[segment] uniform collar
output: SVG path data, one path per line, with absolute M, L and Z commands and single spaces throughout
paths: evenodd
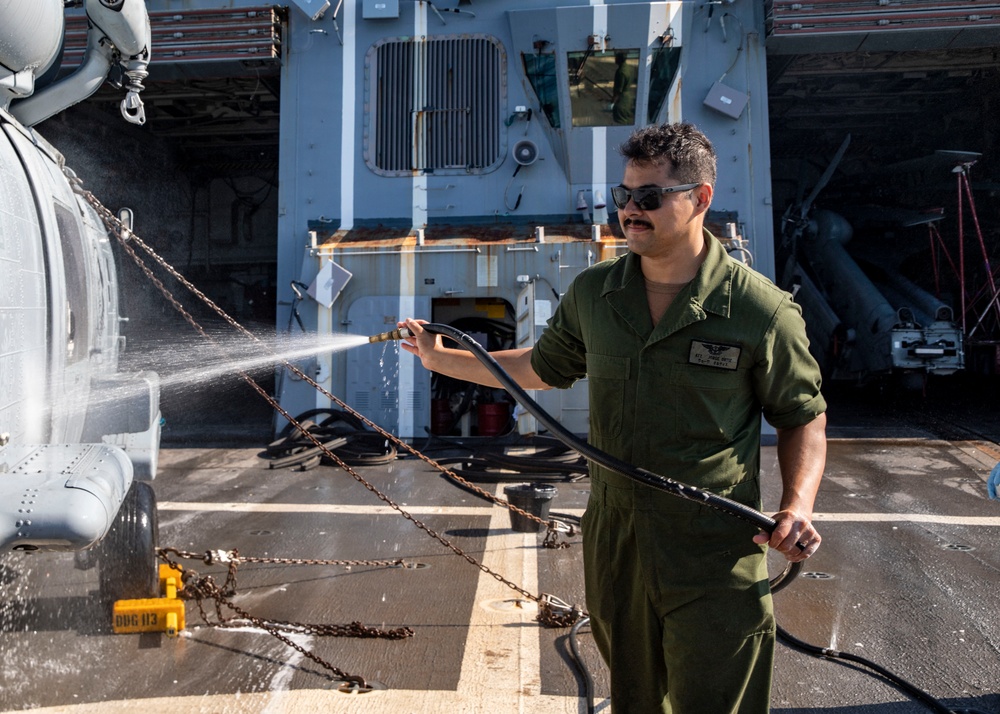
M 692 323 L 705 319 L 708 313 L 728 318 L 730 314 L 734 265 L 722 245 L 707 229 L 702 229 L 707 247 L 707 254 L 695 277 L 687 287 L 682 290 L 654 331 L 650 316 L 640 264 L 640 257 L 630 252 L 607 274 L 601 295 L 641 337 L 661 339 Z
M 708 230 L 703 228 L 703 233 L 708 249 L 706 258 L 692 282 L 691 301 L 699 304 L 708 312 L 724 317 L 729 317 L 731 306 L 732 282 L 735 267 L 734 263 L 720 242 Z

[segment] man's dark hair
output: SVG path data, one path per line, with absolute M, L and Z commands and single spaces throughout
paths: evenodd
M 620 153 L 631 163 L 656 166 L 668 164 L 674 179 L 681 183 L 708 183 L 714 187 L 716 179 L 716 155 L 710 140 L 690 122 L 669 124 L 656 124 L 637 129 L 620 148 Z

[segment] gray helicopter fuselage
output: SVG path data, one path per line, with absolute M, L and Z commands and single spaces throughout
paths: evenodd
M 55 61 L 62 37 L 62 0 L 22 0 L 0 7 L 0 550 L 83 550 L 96 544 L 108 533 L 134 480 L 155 477 L 160 423 L 158 377 L 152 372 L 125 374 L 119 371 L 119 355 L 125 343 L 120 331 L 119 288 L 110 234 L 95 209 L 74 188 L 74 176 L 62 157 L 18 111 L 39 95 L 42 101 L 27 105 L 32 116 L 50 115 L 68 97 L 78 96 L 55 83 L 35 94 L 35 78 Z

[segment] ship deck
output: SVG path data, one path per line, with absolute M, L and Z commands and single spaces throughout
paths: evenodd
M 363 482 L 334 465 L 307 470 L 269 469 L 257 446 L 224 447 L 167 443 L 154 485 L 159 503 L 160 545 L 195 554 L 218 549 L 265 562 L 241 562 L 231 602 L 255 619 L 225 629 L 206 624 L 196 603 L 186 603 L 186 628 L 174 639 L 158 633 L 115 634 L 96 597 L 96 571 L 74 569 L 71 554 L 6 555 L 0 562 L 0 648 L 4 652 L 0 709 L 76 713 L 125 711 L 184 712 L 587 712 L 584 677 L 574 662 L 573 646 L 593 682 L 593 710 L 608 711 L 607 676 L 585 625 L 571 638 L 571 629 L 540 627 L 534 595 L 549 593 L 571 604 L 583 605 L 580 535 L 563 536 L 570 548 L 542 548 L 543 534 L 514 531 L 508 512 L 452 484 L 430 465 L 413 457 L 354 469 Z M 962 438 L 943 436 L 922 418 L 832 408 L 828 468 L 815 511 L 825 544 L 794 582 L 775 596 L 778 623 L 802 641 L 868 658 L 954 710 L 1000 712 L 1000 627 L 993 587 L 1000 564 L 1000 503 L 986 498 L 986 477 L 1000 458 L 993 426 Z M 818 658 L 778 645 L 772 711 L 781 713 L 908 714 L 929 709 L 858 665 Z M 401 639 L 325 637 L 317 626 L 357 623 L 381 629 L 411 628 L 414 636 Z M 552 512 L 579 517 L 586 502 L 588 480 L 558 481 Z M 774 508 L 779 483 L 773 446 L 763 446 L 766 511 Z M 270 634 L 261 621 L 306 623 L 315 627 L 287 635 L 294 648 Z M 341 691 L 329 666 L 364 679 L 372 691 Z M 183 558 L 182 565 L 223 582 L 227 566 Z M 382 564 L 290 564 L 280 560 L 404 561 L 405 567 Z M 504 480 L 478 484 L 502 496 Z M 489 568 L 486 573 L 454 549 Z M 398 509 L 373 494 L 381 491 Z

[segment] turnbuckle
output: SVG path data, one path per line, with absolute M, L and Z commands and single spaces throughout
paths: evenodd
M 227 564 L 233 562 L 240 562 L 237 550 L 229 551 L 219 550 L 209 550 L 205 552 L 203 559 L 206 565 L 221 564 Z
M 576 534 L 576 530 L 573 525 L 557 520 L 550 520 L 545 522 L 547 527 L 547 531 L 542 543 L 542 547 L 550 549 L 570 548 L 570 543 L 566 541 L 559 541 L 559 534 L 563 533 L 568 536 L 572 536 Z
M 565 612 L 582 612 L 577 608 L 568 604 L 568 603 L 553 595 L 546 593 L 542 593 L 539 599 L 539 603 L 541 606 L 550 610 L 561 610 Z
M 548 627 L 570 627 L 587 615 L 585 611 L 576 606 L 572 606 L 553 595 L 542 593 L 539 599 L 539 612 L 537 620 Z
M 564 533 L 569 536 L 574 536 L 576 533 L 576 527 L 572 524 L 554 519 L 546 522 L 546 524 L 549 530 L 560 533 Z

